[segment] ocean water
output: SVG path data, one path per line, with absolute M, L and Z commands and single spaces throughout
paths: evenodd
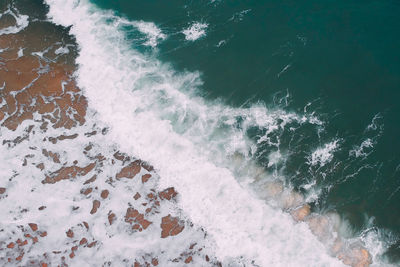
M 385 255 L 398 262 L 400 254 L 398 237 L 400 233 L 400 129 L 400 37 L 400 3 L 396 1 L 198 1 L 112 1 L 92 0 L 94 4 L 129 20 L 153 23 L 159 32 L 125 28 L 126 38 L 131 48 L 172 65 L 176 71 L 199 72 L 202 83 L 196 92 L 209 101 L 217 100 L 231 107 L 247 108 L 260 103 L 268 109 L 294 113 L 300 116 L 312 115 L 321 120 L 321 124 L 307 125 L 290 124 L 283 126 L 277 117 L 277 127 L 283 127 L 275 131 L 256 126 L 246 129 L 246 136 L 257 143 L 249 154 L 272 175 L 281 177 L 299 191 L 316 195 L 309 196 L 314 210 L 324 213 L 335 210 L 346 221 L 353 235 L 364 234 L 369 231 L 377 232 L 383 238 L 390 236 Z M 149 45 L 149 33 L 155 40 L 154 44 Z M 273 155 L 279 155 L 280 159 L 273 159 Z
M 54 53 L 76 58 L 77 70 L 74 77 L 88 100 L 89 117 L 98 124 L 109 127 L 109 135 L 94 140 L 103 143 L 117 144 L 123 151 L 152 164 L 160 177 L 160 187 L 174 186 L 180 195 L 178 206 L 192 223 L 207 232 L 209 248 L 224 266 L 341 266 L 347 257 L 354 259 L 360 248 L 368 250 L 373 266 L 397 265 L 400 261 L 400 147 L 400 103 L 400 36 L 400 3 L 396 1 L 184 1 L 72 0 L 66 1 L 46 0 L 45 3 L 26 1 L 10 1 L 22 16 L 10 9 L 17 22 L 17 27 L 7 28 L 0 35 L 23 31 L 33 19 L 59 24 L 58 32 L 68 31 L 76 40 L 77 47 L 62 46 Z M 105 259 L 114 259 L 119 252 L 123 256 L 132 253 L 128 244 L 108 243 L 104 234 L 102 241 L 107 245 L 97 252 Z M 292 217 L 295 210 L 308 204 L 312 212 L 304 222 L 296 222 Z M 143 246 L 151 247 L 152 242 L 146 239 Z M 66 146 L 65 150 L 74 152 L 75 148 Z M 130 242 L 121 235 L 119 241 Z M 3 139 L 10 134 L 4 130 Z

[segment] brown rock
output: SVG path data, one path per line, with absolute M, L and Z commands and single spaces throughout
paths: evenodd
M 157 258 L 153 258 L 151 263 L 152 263 L 153 266 L 158 266 L 158 259 Z
M 24 255 L 24 252 L 22 252 L 16 259 L 17 261 L 21 261 Z
M 28 224 L 32 230 L 33 231 L 37 231 L 38 229 L 38 228 L 37 224 L 33 223 L 30 223 Z
M 144 174 L 142 177 L 142 183 L 145 183 L 152 177 L 151 174 Z
M 191 262 L 192 262 L 192 256 L 188 256 L 190 257 L 186 258 L 185 263 L 188 264 Z
M 90 243 L 86 246 L 90 248 L 96 245 L 97 241 L 94 241 Z
M 39 236 L 43 237 L 47 236 L 47 232 L 45 231 L 39 234 L 41 235 Z
M 140 162 L 141 161 L 134 161 L 127 166 L 123 168 L 122 169 L 116 176 L 117 179 L 126 178 L 132 179 L 135 175 L 139 173 L 141 169 Z
M 125 217 L 125 221 L 129 223 L 133 224 L 137 223 L 142 226 L 143 229 L 147 229 L 151 222 L 145 219 L 144 220 L 144 215 L 139 213 L 140 212 L 135 209 L 130 207 L 129 209 L 128 207 Z
M 117 160 L 125 162 L 126 161 L 130 161 L 130 157 L 127 154 L 119 152 L 118 150 L 114 155 L 113 154 L 114 158 L 118 159 Z
M 132 219 L 136 218 L 136 217 L 139 213 L 136 209 L 132 208 L 128 208 L 125 216 L 125 221 L 127 222 L 131 222 L 135 221 Z
M 148 227 L 151 223 L 152 222 L 150 222 L 145 219 L 144 220 L 144 215 L 140 214 L 137 218 L 138 223 L 140 223 L 142 225 L 143 229 L 147 229 Z
M 169 215 L 162 218 L 161 228 L 162 230 L 161 234 L 161 238 L 165 238 L 169 236 L 174 236 L 178 234 L 183 231 L 184 227 L 183 222 L 178 219 L 178 217 L 173 217 L 170 215 Z
M 95 167 L 96 163 L 92 163 L 84 167 L 73 166 L 67 167 L 63 167 L 60 169 L 54 172 L 48 176 L 41 182 L 44 184 L 48 183 L 53 184 L 57 182 L 62 180 L 67 179 L 75 178 L 79 176 L 83 176 L 90 172 L 94 167 Z
M 76 132 L 76 134 L 70 135 L 62 135 L 56 138 L 59 140 L 61 141 L 63 140 L 74 139 L 79 136 L 78 135 Z
M 93 175 L 92 177 L 84 182 L 84 185 L 88 184 L 95 181 L 97 177 L 97 175 Z
M 67 237 L 72 238 L 74 237 L 74 231 L 73 233 L 72 229 L 69 229 L 66 233 Z
M 146 162 L 141 162 L 141 166 L 146 170 L 150 172 L 154 170 L 154 167 L 150 165 Z
M 6 188 L 2 187 L 0 187 L 0 194 L 4 194 L 6 192 Z
M 15 247 L 15 246 L 14 242 L 10 242 L 7 246 L 7 248 L 10 248 L 11 249 Z
M 171 200 L 173 198 L 177 195 L 177 193 L 174 188 L 175 187 L 171 187 L 169 188 L 168 188 L 159 193 L 160 198 L 163 199 Z
M 93 190 L 92 188 L 88 188 L 86 189 L 81 191 L 82 194 L 86 195 L 90 194 Z
M 93 214 L 97 212 L 97 210 L 100 206 L 100 201 L 96 200 L 93 201 L 93 206 L 91 212 L 90 210 L 90 214 Z
M 87 243 L 87 239 L 86 238 L 82 238 L 79 243 L 81 245 L 83 245 Z
M 351 251 L 346 251 L 339 254 L 338 257 L 345 265 L 348 265 L 354 267 L 368 267 L 372 263 L 371 259 L 371 255 L 369 253 L 365 248 L 361 247 L 357 247 L 350 250 Z
M 44 167 L 44 163 L 41 163 L 35 166 L 41 170 L 44 170 L 45 166 Z
M 106 199 L 108 196 L 109 195 L 109 191 L 107 190 L 103 190 L 101 193 L 101 197 L 104 199 Z
M 60 155 L 57 153 L 52 152 L 45 149 L 43 149 L 42 152 L 43 155 L 50 158 L 56 163 L 60 163 Z
M 5 112 L 9 115 L 2 125 L 14 131 L 19 124 L 26 120 L 33 118 L 33 113 L 38 112 L 39 114 L 52 113 L 53 117 L 43 115 L 43 118 L 51 121 L 56 128 L 61 127 L 70 128 L 79 124 L 83 125 L 87 104 L 86 98 L 79 94 L 80 90 L 76 86 L 72 78 L 73 69 L 67 65 L 63 65 L 51 62 L 50 63 L 40 62 L 47 67 L 49 71 L 45 73 L 38 73 L 40 64 L 37 57 L 29 55 L 25 55 L 19 58 L 5 61 L 2 68 L 0 68 L 0 83 L 6 85 L 3 90 L 3 96 L 7 104 L 2 109 L 0 113 L 1 121 L 5 116 Z M 19 45 L 24 48 L 32 43 L 24 35 L 24 39 Z M 50 103 L 45 103 L 42 96 L 46 97 L 51 96 L 56 99 Z M 8 45 L 14 46 L 18 44 L 12 42 Z M 17 35 L 13 35 L 13 39 L 17 40 L 18 33 Z M 1 58 L 7 57 L 3 52 Z M 64 83 L 64 91 L 61 84 Z M 25 87 L 30 83 L 30 87 Z
M 292 217 L 297 221 L 304 221 L 304 220 L 310 213 L 310 206 L 307 204 L 304 205 L 296 209 L 291 212 Z
M 22 247 L 20 246 L 24 246 L 28 244 L 28 241 L 26 240 L 22 241 L 19 239 L 15 242 L 19 245 L 18 246 Z
M 108 220 L 110 225 L 112 225 L 112 224 L 116 218 L 116 215 L 110 211 L 108 215 Z
M 136 200 L 138 199 L 142 196 L 137 192 L 134 197 L 135 201 Z

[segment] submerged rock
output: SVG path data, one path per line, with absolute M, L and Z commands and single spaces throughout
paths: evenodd
M 304 204 L 304 205 L 292 211 L 291 212 L 292 217 L 297 221 L 304 221 L 306 217 L 310 215 L 311 211 L 311 209 L 309 205 L 308 204 Z

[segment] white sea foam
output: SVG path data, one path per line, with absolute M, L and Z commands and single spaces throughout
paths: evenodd
M 90 223 L 91 231 L 85 235 L 88 240 L 98 240 L 102 244 L 97 248 L 86 250 L 81 250 L 79 256 L 70 264 L 74 266 L 101 266 L 106 261 L 112 259 L 113 266 L 125 266 L 124 259 L 140 258 L 144 252 L 156 254 L 163 266 L 172 266 L 165 258 L 176 257 L 181 253 L 175 248 L 182 248 L 188 246 L 187 242 L 191 240 L 201 240 L 203 235 L 192 231 L 190 236 L 184 231 L 179 235 L 171 240 L 161 239 L 159 231 L 153 229 L 151 224 L 144 234 L 139 232 L 129 235 L 123 225 L 109 225 L 106 214 L 109 210 L 101 211 L 106 207 L 113 210 L 117 217 L 124 218 L 128 202 L 132 202 L 132 192 L 144 190 L 141 183 L 118 182 L 107 188 L 112 192 L 112 187 L 119 195 L 104 201 L 97 214 L 88 216 L 91 209 L 91 201 L 79 193 L 87 177 L 77 177 L 72 181 L 65 180 L 54 184 L 42 186 L 43 173 L 35 165 L 41 162 L 45 164 L 48 173 L 58 170 L 61 166 L 43 156 L 42 150 L 47 149 L 59 154 L 61 162 L 68 166 L 73 165 L 76 160 L 78 166 L 85 166 L 92 161 L 82 153 L 82 149 L 92 140 L 94 144 L 90 152 L 93 157 L 99 153 L 110 159 L 114 150 L 108 145 L 110 140 L 106 136 L 99 134 L 88 139 L 84 134 L 93 130 L 90 123 L 70 131 L 51 128 L 44 134 L 38 127 L 34 128 L 35 134 L 30 134 L 29 139 L 17 144 L 11 149 L 6 145 L 0 146 L 0 183 L 7 188 L 7 197 L 0 200 L 0 227 L 5 230 L 0 232 L 0 240 L 4 241 L 13 238 L 17 238 L 20 231 L 19 226 L 34 222 L 38 224 L 40 229 L 45 229 L 48 233 L 44 242 L 39 242 L 29 251 L 20 264 L 24 266 L 30 266 L 29 259 L 41 258 L 43 254 L 58 249 L 68 251 L 70 243 L 65 243 L 65 236 L 61 234 L 63 230 L 81 224 L 83 219 Z M 121 168 L 121 164 L 109 164 L 105 163 L 101 172 L 92 187 L 104 188 L 106 179 L 117 172 Z M 15 133 L 4 127 L 0 127 L 0 136 L 2 141 L 13 140 L 16 135 L 24 135 L 24 130 L 30 125 L 34 125 L 33 121 L 24 121 Z M 67 134 L 79 133 L 78 137 L 73 140 L 63 140 L 61 144 L 52 144 L 45 136 L 57 136 L 62 133 Z M 167 204 L 160 209 L 160 213 L 176 215 L 173 206 Z M 60 264 L 60 259 L 54 254 L 49 253 L 47 261 L 54 265 Z M 143 214 L 146 207 L 139 204 L 134 206 Z M 5 253 L 4 249 L 0 254 L 2 264 L 8 266 L 4 259 Z M 39 212 L 38 207 L 43 205 L 47 206 L 45 210 Z M 79 210 L 71 211 L 72 206 L 79 206 Z M 95 119 L 95 114 L 89 114 L 90 118 Z M 105 127 L 97 122 L 97 127 Z M 27 166 L 21 168 L 25 161 Z M 93 171 L 88 175 L 93 176 Z
M 23 53 L 24 48 L 20 48 L 17 54 L 18 58 L 22 57 L 24 53 L 24 51 Z
M 136 21 L 135 22 L 131 22 L 131 24 L 135 27 L 141 32 L 146 35 L 147 40 L 144 44 L 148 46 L 155 47 L 158 45 L 159 41 L 165 40 L 167 36 L 152 22 Z
M 1 14 L 0 13 L 0 18 L 5 15 L 11 15 L 15 20 L 15 25 L 10 26 L 2 29 L 0 29 L 0 36 L 2 35 L 9 34 L 13 34 L 17 33 L 25 28 L 29 25 L 29 16 L 20 14 L 14 10 L 10 9 L 8 9 L 8 10 Z
M 123 33 L 110 22 L 120 19 L 111 14 L 99 10 L 86 1 L 68 1 L 46 0 L 50 5 L 50 16 L 54 22 L 67 26 L 73 25 L 70 32 L 76 36 L 81 49 L 77 61 L 79 68 L 77 75 L 78 84 L 88 97 L 90 109 L 95 110 L 99 119 L 111 127 L 107 142 L 120 144 L 120 148 L 154 165 L 160 175 L 162 187 L 173 185 L 181 195 L 179 204 L 195 225 L 204 227 L 219 259 L 226 265 L 242 257 L 245 263 L 263 266 L 342 266 L 338 260 L 329 256 L 324 247 L 310 231 L 305 223 L 295 223 L 289 215 L 268 205 L 246 188 L 246 184 L 253 181 L 254 171 L 245 172 L 244 177 L 235 177 L 232 157 L 237 153 L 242 154 L 247 166 L 252 164 L 247 158 L 255 144 L 246 137 L 246 131 L 253 126 L 266 130 L 259 142 L 275 143 L 270 138 L 270 134 L 285 127 L 291 122 L 317 124 L 322 123 L 313 116 L 291 113 L 280 110 L 268 110 L 262 103 L 246 108 L 231 108 L 218 103 L 208 103 L 193 93 L 201 83 L 198 73 L 176 73 L 167 65 L 153 58 L 149 58 L 131 49 L 125 40 Z M 116 240 L 125 241 L 121 235 L 115 235 L 113 242 L 104 238 L 104 247 L 112 249 L 97 251 L 112 257 L 117 250 L 120 255 L 129 256 L 133 248 L 126 242 L 115 242 Z M 336 140 L 313 152 L 309 162 L 322 165 L 330 161 L 339 141 Z M 150 246 L 149 240 L 141 240 L 144 247 Z M 187 40 L 194 40 L 200 37 L 193 39 L 188 31 Z M 277 154 L 270 159 L 278 159 Z
M 282 156 L 280 152 L 281 151 L 277 151 L 270 153 L 270 154 L 268 158 L 268 167 L 270 167 L 277 164 L 282 160 Z
M 373 145 L 374 147 L 374 142 L 372 139 L 368 138 L 367 138 L 359 145 L 361 146 L 355 147 L 349 151 L 349 155 L 355 156 L 357 158 L 361 157 L 365 157 L 369 155 L 372 151 Z
M 239 12 L 234 13 L 233 16 L 228 20 L 237 22 L 239 21 L 242 21 L 247 14 L 253 10 L 249 9 L 245 9 L 247 10 L 243 10 Z
M 340 140 L 337 139 L 333 141 L 328 143 L 323 146 L 316 149 L 308 158 L 308 164 L 312 166 L 317 166 L 317 165 L 322 167 L 333 159 L 333 153 L 338 150 Z
M 206 35 L 206 30 L 208 26 L 208 24 L 204 23 L 196 22 L 192 24 L 187 28 L 185 29 L 181 32 L 185 35 L 185 39 L 189 41 L 194 41 Z
M 57 55 L 68 54 L 69 52 L 69 51 L 68 47 L 61 47 L 57 49 L 56 48 L 55 53 Z
M 216 46 L 217 47 L 221 47 L 225 45 L 226 45 L 227 41 L 225 40 L 221 40 L 221 42 L 220 40 Z
M 383 131 L 383 122 L 382 124 L 383 116 L 379 113 L 373 117 L 373 118 L 370 124 L 366 127 L 365 132 L 373 131 L 380 130 L 378 131 Z

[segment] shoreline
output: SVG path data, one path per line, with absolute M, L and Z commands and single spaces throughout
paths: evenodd
M 7 35 L 0 35 L 0 49 L 12 48 L 0 53 L 2 65 L 0 69 L 5 85 L 0 93 L 5 102 L 0 110 L 0 123 L 9 130 L 4 130 L 5 141 L 9 150 L 24 148 L 26 154 L 21 163 L 25 175 L 31 173 L 29 180 L 31 188 L 26 188 L 23 175 L 17 172 L 5 185 L 1 185 L 0 204 L 4 205 L 5 201 L 17 202 L 12 207 L 20 207 L 20 211 L 10 212 L 25 223 L 15 225 L 14 234 L 7 239 L 0 239 L 4 253 L 1 257 L 11 264 L 16 262 L 46 265 L 55 263 L 68 264 L 78 256 L 90 260 L 94 252 L 87 252 L 103 246 L 111 250 L 112 242 L 107 245 L 100 243 L 91 231 L 98 231 L 103 238 L 118 236 L 121 229 L 128 237 L 138 235 L 145 239 L 145 232 L 152 238 L 158 238 L 161 246 L 171 246 L 175 241 L 183 250 L 179 256 L 166 260 L 175 263 L 179 262 L 187 264 L 194 261 L 217 266 L 222 265 L 215 256 L 205 237 L 207 233 L 187 220 L 179 206 L 179 195 L 173 187 L 159 189 L 158 176 L 148 164 L 118 151 L 116 144 L 104 145 L 108 131 L 107 126 L 98 126 L 98 121 L 91 119 L 97 115 L 88 111 L 87 100 L 75 83 L 73 75 L 76 67 L 71 64 L 64 64 L 67 59 L 60 57 L 63 62 L 57 63 L 58 56 L 55 52 L 62 47 L 52 47 L 47 53 L 57 57 L 49 61 L 46 54 L 29 55 L 24 51 L 33 43 L 40 43 L 43 37 L 35 36 L 40 41 L 32 42 L 27 39 L 18 42 L 18 35 L 25 31 L 14 34 L 7 40 Z M 68 226 L 58 221 L 55 226 L 44 223 L 46 216 L 51 217 L 53 212 L 57 213 L 58 208 L 51 202 L 58 201 L 56 196 L 49 200 L 40 199 L 35 201 L 35 206 L 20 199 L 20 188 L 29 195 L 28 190 L 46 192 L 49 186 L 56 186 L 49 191 L 56 192 L 64 202 L 61 206 L 69 209 L 60 214 L 73 216 L 73 223 Z M 327 226 L 326 218 L 319 215 L 312 217 L 306 203 L 300 204 L 296 206 L 290 206 L 294 220 L 303 221 L 308 217 L 308 224 L 316 236 L 325 231 L 322 227 Z M 353 266 L 368 266 L 370 262 L 370 254 L 362 247 L 356 247 L 349 255 L 334 253 L 343 263 Z M 160 255 L 144 252 L 128 262 L 135 266 L 159 265 Z M 46 243 L 46 239 L 60 247 L 40 251 L 37 244 Z M 180 235 L 197 237 L 191 241 L 179 239 Z M 25 214 L 32 210 L 32 218 L 39 219 L 30 221 Z M 280 195 L 283 191 L 274 186 L 274 195 Z M 35 51 L 43 51 L 50 47 L 35 47 Z M 72 192 L 66 192 L 64 187 L 71 187 Z M 117 207 L 122 199 L 125 206 Z M 38 195 L 33 194 L 28 199 L 32 200 Z M 12 155 L 20 155 L 20 151 L 15 151 Z M 290 197 L 296 192 L 289 192 Z M 22 47 L 23 55 L 19 52 Z
M 107 127 L 100 128 L 97 122 L 88 116 L 87 100 L 75 83 L 73 75 L 76 67 L 68 54 L 56 54 L 63 48 L 56 36 L 30 31 L 37 25 L 29 25 L 19 33 L 0 35 L 0 76 L 4 85 L 0 92 L 3 103 L 0 109 L 1 134 L 3 141 L 2 152 L 8 151 L 9 156 L 14 155 L 16 159 L 5 157 L 5 161 L 21 161 L 13 175 L 8 181 L 2 180 L 0 186 L 0 204 L 3 208 L 0 224 L 4 231 L 0 235 L 0 262 L 6 266 L 15 264 L 49 266 L 57 264 L 68 267 L 77 258 L 87 262 L 106 264 L 107 258 L 98 257 L 94 262 L 90 260 L 99 248 L 111 250 L 113 236 L 125 234 L 124 238 L 135 244 L 135 239 L 147 237 L 158 238 L 160 245 L 178 243 L 182 253 L 168 261 L 190 263 L 194 257 L 200 258 L 212 265 L 219 266 L 218 262 L 212 254 L 208 254 L 198 241 L 189 242 L 173 238 L 182 234 L 195 236 L 204 235 L 201 229 L 195 229 L 189 221 L 180 219 L 181 215 L 176 203 L 179 196 L 173 187 L 158 189 L 158 176 L 148 164 L 118 151 L 115 145 L 99 144 L 95 139 L 103 139 L 107 134 Z M 138 266 L 159 265 L 161 253 L 160 248 L 138 251 L 132 258 L 126 258 L 123 262 Z M 61 27 L 45 22 L 37 22 L 42 24 L 56 32 Z M 111 258 L 119 257 L 116 250 Z M 77 45 L 68 43 L 68 49 Z M 95 233 L 100 226 L 102 234 Z M 50 44 L 41 40 L 51 39 Z M 107 237 L 111 243 L 104 242 Z

